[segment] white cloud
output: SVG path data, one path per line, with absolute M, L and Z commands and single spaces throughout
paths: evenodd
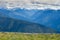
M 17 7 L 15 8 L 19 7 L 17 8 L 21 8 L 30 9 L 28 10 L 33 9 L 39 9 L 37 10 L 44 9 L 49 9 L 47 8 L 51 9 L 55 9 L 54 10 L 60 9 L 60 0 L 0 0 L 2 3 L 0 3 L 0 6 L 3 2 L 3 6 L 4 5 L 9 9 Z M 36 3 L 41 3 L 39 4 Z M 34 1 L 34 5 L 33 3 Z M 57 5 L 58 5 L 58 6 L 57 7 Z

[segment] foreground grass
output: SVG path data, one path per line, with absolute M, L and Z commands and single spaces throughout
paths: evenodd
M 30 34 L 18 33 L 12 33 L 4 32 L 6 33 L 0 32 L 0 40 L 60 40 L 60 34 L 32 34 L 34 33 Z

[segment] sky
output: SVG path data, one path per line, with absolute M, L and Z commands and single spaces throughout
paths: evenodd
M 2 7 L 3 6 L 5 6 L 9 9 L 16 7 L 29 9 L 44 9 L 48 8 L 53 9 L 60 9 L 60 1 L 59 0 L 0 0 L 1 1 L 0 4 Z M 1 4 L 5 4 L 3 5 L 2 6 Z M 3 3 L 3 1 L 4 1 L 4 2 Z M 6 2 L 7 2 L 7 3 L 6 4 Z M 18 2 L 18 3 L 17 4 L 17 2 Z

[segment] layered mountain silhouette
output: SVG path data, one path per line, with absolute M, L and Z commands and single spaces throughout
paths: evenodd
M 33 23 L 21 20 L 14 19 L 6 17 L 1 17 L 0 15 L 0 32 L 16 32 L 29 33 L 56 33 L 56 31 L 50 28 L 44 26 L 44 25 Z
M 49 9 L 43 10 L 33 10 L 19 9 L 20 8 L 15 9 L 15 8 L 10 10 L 2 8 L 1 10 L 0 8 L 0 31 L 3 32 L 18 32 L 31 33 L 55 33 L 60 32 L 60 28 L 58 28 L 60 24 L 60 18 L 59 20 L 60 16 L 60 10 L 49 10 L 51 9 L 47 10 Z

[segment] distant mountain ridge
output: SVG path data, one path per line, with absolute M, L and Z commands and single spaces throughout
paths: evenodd
M 57 31 L 52 29 L 39 24 L 29 22 L 21 20 L 13 19 L 12 18 L 2 17 L 0 15 L 0 32 L 15 32 L 28 33 L 57 33 Z
M 37 28 L 38 25 L 37 24 L 40 24 L 57 31 L 60 32 L 60 27 L 59 27 L 60 26 L 60 10 L 52 10 L 52 9 L 46 9 L 46 10 L 27 10 L 27 9 L 14 8 L 14 9 L 11 9 L 12 10 L 4 9 L 4 8 L 2 8 L 0 9 L 0 17 L 1 17 L 1 19 L 0 19 L 0 23 L 3 26 L 3 24 L 5 25 L 8 27 L 7 25 L 9 25 L 9 24 L 4 24 L 7 22 L 9 23 L 9 20 L 13 19 L 13 20 L 16 20 L 17 21 L 19 20 L 19 23 L 22 19 L 23 21 L 29 21 L 25 23 L 31 22 L 31 24 L 28 25 L 32 25 L 33 24 L 33 27 L 34 25 L 37 25 L 36 28 Z M 6 17 L 7 19 L 5 19 L 6 21 L 5 23 L 3 23 L 1 21 L 3 21 L 4 22 L 4 18 L 2 19 L 2 17 Z M 13 27 L 11 30 L 13 30 L 14 26 Z M 17 25 L 20 25 L 17 23 Z M 14 31 L 16 31 L 15 28 Z M 35 22 L 36 24 L 34 24 Z M 26 27 L 29 28 L 29 27 Z M 29 29 L 32 30 L 32 29 Z M 30 15 L 30 14 L 32 14 Z M 8 19 L 10 19 L 8 20 Z M 23 24 L 22 25 L 23 26 Z M 6 29 L 8 31 L 7 29 Z M 18 15 L 17 14 L 18 14 Z M 8 17 L 8 18 L 7 18 Z M 22 23 L 22 22 L 21 23 Z M 5 26 L 4 26 L 5 27 Z M 18 27 L 19 27 L 19 26 Z M 42 28 L 41 28 L 42 29 Z M 34 29 L 35 30 L 35 29 Z M 36 31 L 35 32 L 36 32 Z

